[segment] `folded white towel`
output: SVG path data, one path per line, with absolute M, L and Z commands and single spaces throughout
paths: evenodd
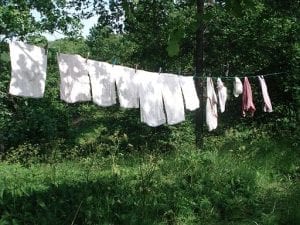
M 167 117 L 167 123 L 171 125 L 179 123 L 185 120 L 184 104 L 182 92 L 181 91 L 179 78 L 177 75 L 164 73 L 159 75 L 160 81 L 162 84 L 162 91 L 165 109 Z
M 112 65 L 108 63 L 91 60 L 88 60 L 88 71 L 90 75 L 91 81 L 92 92 L 93 100 L 94 103 L 100 106 L 105 106 L 103 107 L 110 106 L 116 104 L 116 94 L 115 81 L 115 77 L 113 73 L 113 67 Z
M 269 96 L 268 90 L 265 80 L 263 76 L 258 76 L 259 81 L 261 86 L 264 103 L 264 107 L 263 108 L 264 112 L 271 112 L 273 111 L 272 106 L 271 100 Z
M 238 77 L 235 77 L 233 84 L 234 85 L 233 92 L 234 96 L 237 97 L 241 94 L 243 93 L 243 85 L 241 81 Z
M 206 112 L 206 123 L 208 127 L 208 130 L 211 131 L 217 128 L 218 122 L 217 105 L 218 99 L 217 101 L 217 96 L 215 92 L 213 82 L 211 77 L 207 77 L 207 93 Z
M 137 72 L 137 78 L 139 89 L 140 108 L 141 116 L 141 121 L 145 123 L 150 126 L 155 127 L 164 124 L 166 120 L 163 108 L 162 87 L 161 83 L 159 81 L 159 76 L 157 73 L 153 73 L 139 70 Z
M 85 59 L 79 55 L 59 54 L 58 56 L 58 60 L 60 75 L 60 95 L 61 99 L 68 103 L 72 103 L 86 101 L 90 101 L 91 99 L 90 87 L 90 83 Z
M 113 68 L 116 79 L 117 89 L 120 105 L 121 107 L 128 108 L 139 108 L 138 88 L 136 76 L 135 69 L 130 68 L 122 66 L 115 65 Z
M 225 87 L 221 79 L 219 77 L 217 80 L 217 85 L 218 93 L 220 108 L 221 113 L 223 113 L 225 111 L 225 107 L 227 99 L 227 87 Z
M 200 107 L 200 103 L 197 94 L 193 78 L 192 76 L 179 76 L 180 82 L 180 84 L 184 98 L 185 104 L 186 109 L 191 110 L 195 110 Z
M 43 97 L 45 88 L 46 73 L 47 63 L 47 55 L 45 55 L 45 49 L 35 46 L 16 41 L 9 42 L 11 65 L 11 78 L 9 90 L 10 94 L 18 96 L 31 97 L 38 98 Z

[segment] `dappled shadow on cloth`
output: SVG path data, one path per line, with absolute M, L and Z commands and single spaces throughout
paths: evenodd
M 113 70 L 112 65 L 109 64 L 104 62 L 101 62 L 93 60 L 89 60 L 87 61 L 89 76 L 90 74 L 91 85 L 93 100 L 94 103 L 100 106 L 111 106 L 115 104 L 116 104 L 115 76 L 114 78 L 112 71 Z
M 59 54 L 57 58 L 59 66 L 60 74 L 60 98 L 68 103 L 82 102 L 85 101 L 90 101 L 91 99 L 90 82 L 86 65 L 86 60 L 79 55 Z
M 10 42 L 11 67 L 12 65 L 11 79 L 9 93 L 13 95 L 28 97 L 32 97 L 39 98 L 43 97 L 45 86 L 46 77 L 47 57 L 45 54 L 45 50 L 39 47 L 30 45 L 24 43 L 18 42 Z

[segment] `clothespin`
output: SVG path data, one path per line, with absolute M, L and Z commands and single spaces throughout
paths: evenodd
M 112 64 L 113 66 L 116 65 L 117 60 L 115 59 L 117 58 L 113 58 L 112 60 Z
M 60 52 L 60 47 L 58 47 L 58 51 L 56 51 L 57 58 L 59 56 Z
M 203 72 L 202 81 L 203 81 L 207 78 L 207 74 L 206 67 Z
M 229 63 L 227 63 L 226 66 L 225 76 L 227 77 L 229 73 Z
M 47 42 L 44 48 L 45 50 L 45 55 L 47 55 L 48 51 L 48 42 Z
M 89 58 L 90 52 L 88 52 L 87 55 L 86 60 L 86 64 Z

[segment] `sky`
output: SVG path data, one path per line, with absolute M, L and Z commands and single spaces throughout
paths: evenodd
M 98 17 L 99 16 L 94 16 L 88 19 L 85 19 L 81 21 L 84 27 L 83 28 L 82 33 L 85 38 L 89 33 L 90 28 L 91 28 L 97 23 Z M 65 36 L 59 33 L 55 32 L 54 34 L 46 33 L 42 34 L 49 40 L 47 41 L 51 41 L 62 38 Z
M 100 16 L 95 15 L 94 16 L 88 19 L 82 19 L 82 21 L 81 21 L 83 25 L 82 34 L 85 38 L 89 33 L 89 30 L 96 24 L 99 17 Z M 47 41 L 51 41 L 65 37 L 65 36 L 57 32 L 52 33 L 54 34 L 48 33 L 43 33 L 43 35 L 49 40 Z M 36 10 L 32 10 L 31 12 L 34 17 L 38 20 L 41 18 L 41 14 L 37 11 Z

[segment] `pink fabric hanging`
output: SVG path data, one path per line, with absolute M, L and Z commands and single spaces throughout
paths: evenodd
M 242 114 L 245 118 L 247 112 L 249 112 L 250 116 L 253 116 L 256 110 L 255 106 L 253 102 L 252 91 L 251 86 L 247 77 L 245 77 L 244 80 L 243 88 L 242 105 Z

